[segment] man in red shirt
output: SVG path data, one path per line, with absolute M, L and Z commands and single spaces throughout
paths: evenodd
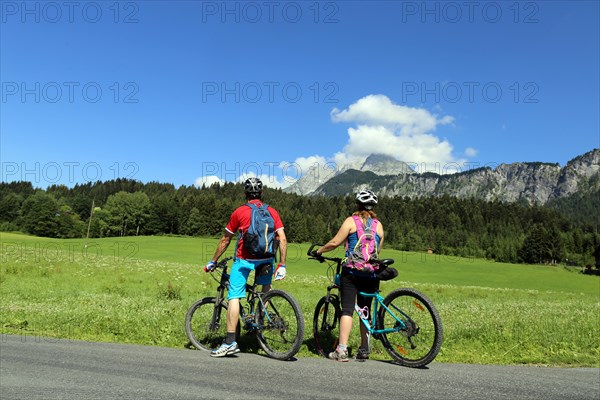
M 212 357 L 221 357 L 234 354 L 239 352 L 239 348 L 235 340 L 235 334 L 240 312 L 240 299 L 246 296 L 245 286 L 250 272 L 260 265 L 270 263 L 269 270 L 257 278 L 256 283 L 263 285 L 263 292 L 270 290 L 274 266 L 274 258 L 256 259 L 243 247 L 243 234 L 250 228 L 252 209 L 246 205 L 242 205 L 233 212 L 225 229 L 225 233 L 218 243 L 214 256 L 204 269 L 208 272 L 214 270 L 219 257 L 226 251 L 236 231 L 240 234 L 235 253 L 235 260 L 231 268 L 228 293 L 227 328 L 227 337 L 221 346 L 210 353 Z M 269 205 L 268 210 L 274 221 L 274 228 L 279 243 L 280 261 L 275 272 L 275 280 L 281 280 L 285 278 L 286 272 L 285 266 L 287 249 L 287 242 L 282 221 L 277 211 Z M 262 206 L 262 197 L 263 185 L 259 178 L 249 178 L 244 183 L 244 190 L 248 203 L 254 203 L 258 208 Z

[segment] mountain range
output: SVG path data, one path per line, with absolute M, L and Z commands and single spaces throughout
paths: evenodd
M 594 149 L 584 154 L 576 157 L 562 167 L 557 163 L 531 162 L 520 162 L 508 164 L 500 164 L 494 167 L 483 167 L 455 173 L 441 174 L 431 172 L 417 173 L 412 165 L 383 154 L 372 154 L 360 165 L 350 165 L 335 169 L 330 166 L 315 166 L 285 191 L 305 195 L 324 195 L 328 196 L 352 194 L 360 190 L 368 188 L 383 196 L 406 196 L 411 198 L 427 196 L 441 196 L 446 195 L 462 198 L 476 198 L 488 201 L 521 202 L 532 205 L 543 205 L 551 201 L 566 198 L 576 193 L 581 194 L 600 193 L 600 149 Z

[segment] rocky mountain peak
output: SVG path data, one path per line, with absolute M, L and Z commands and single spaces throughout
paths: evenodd
M 303 176 L 283 191 L 304 195 L 311 194 L 320 186 L 324 184 L 330 179 L 347 171 L 352 170 L 358 170 L 364 172 L 372 172 L 380 176 L 406 174 L 411 174 L 415 173 L 408 164 L 398 160 L 391 156 L 383 154 L 371 154 L 361 163 L 353 163 L 335 166 L 334 164 L 328 165 L 315 165 L 308 170 Z
M 354 192 L 362 187 L 377 187 L 378 193 L 385 196 L 402 196 L 415 197 L 448 195 L 460 198 L 477 198 L 489 201 L 524 202 L 531 204 L 543 205 L 552 200 L 564 198 L 577 193 L 595 194 L 600 192 L 600 149 L 594 149 L 589 152 L 572 159 L 563 167 L 556 163 L 536 162 L 521 162 L 499 165 L 496 169 L 482 168 L 454 174 L 441 175 L 433 173 L 400 173 L 403 164 L 410 170 L 408 165 L 384 155 L 373 155 L 366 160 L 360 170 L 349 170 L 338 173 L 322 185 L 313 190 L 313 194 L 332 195 L 342 195 Z
M 371 171 L 378 175 L 387 175 L 410 174 L 415 173 L 408 164 L 398 160 L 391 156 L 383 154 L 371 154 L 366 159 L 360 169 L 362 171 Z

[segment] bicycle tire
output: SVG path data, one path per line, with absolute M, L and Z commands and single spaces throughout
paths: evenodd
M 263 303 L 266 304 L 266 312 L 261 303 L 257 306 L 258 310 L 256 314 L 255 321 L 259 327 L 257 334 L 257 339 L 260 346 L 267 354 L 269 357 L 280 360 L 287 360 L 294 356 L 299 350 L 304 340 L 304 318 L 299 304 L 296 299 L 287 293 L 281 290 L 271 290 L 263 295 Z
M 190 342 L 196 349 L 209 351 L 217 347 L 222 343 L 226 336 L 227 330 L 226 323 L 227 303 L 223 300 L 217 307 L 217 325 L 213 327 L 213 317 L 215 309 L 216 297 L 206 297 L 196 302 L 188 309 L 185 319 L 185 328 L 186 334 Z
M 432 362 L 440 351 L 443 340 L 443 329 L 441 319 L 437 310 L 429 298 L 417 290 L 403 287 L 388 294 L 382 302 L 389 308 L 406 324 L 406 328 L 396 332 L 382 334 L 378 336 L 386 350 L 396 362 L 404 366 L 416 368 L 422 367 Z M 377 321 L 377 329 L 381 329 L 395 327 L 399 324 L 393 316 L 382 307 L 378 312 Z M 403 312 L 397 312 L 398 308 Z
M 328 358 L 329 353 L 335 350 L 337 346 L 339 338 L 339 330 L 341 311 L 339 300 L 337 296 L 333 295 L 326 295 L 319 300 L 315 308 L 313 319 L 313 336 L 318 353 L 323 357 Z

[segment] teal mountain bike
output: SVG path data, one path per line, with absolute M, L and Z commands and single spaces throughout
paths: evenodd
M 393 291 L 383 298 L 378 291 L 374 293 L 359 292 L 360 295 L 374 298 L 371 315 L 369 316 L 366 308 L 361 310 L 355 303 L 355 311 L 371 337 L 378 339 L 394 361 L 401 365 L 416 368 L 423 367 L 432 362 L 440 351 L 443 339 L 443 329 L 440 316 L 430 299 L 415 289 L 401 288 Z M 327 294 L 320 299 L 316 306 L 313 319 L 313 335 L 317 350 L 324 358 L 337 347 L 341 313 L 339 290 L 339 280 L 343 259 L 317 256 L 313 251 L 317 244 L 313 244 L 308 252 L 309 258 L 322 262 L 328 262 L 327 274 L 331 282 L 327 289 Z M 381 272 L 395 261 L 391 259 L 377 260 Z

